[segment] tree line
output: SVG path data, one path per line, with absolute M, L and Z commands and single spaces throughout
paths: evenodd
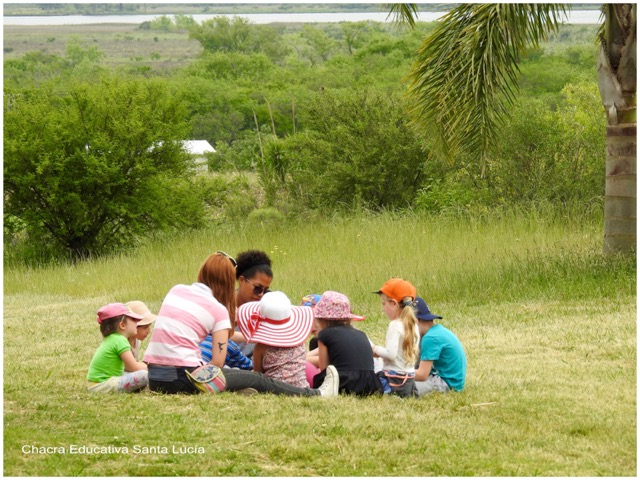
M 198 24 L 189 16 L 163 17 L 140 28 L 177 29 L 203 46 L 203 54 L 183 69 L 153 73 L 125 66 L 115 70 L 106 66 L 99 46 L 71 40 L 63 56 L 35 52 L 5 62 L 5 163 L 5 250 L 19 247 L 35 256 L 80 258 L 117 250 L 145 232 L 170 228 L 199 228 L 211 222 L 237 220 L 262 210 L 293 217 L 308 210 L 357 212 L 408 209 L 431 212 L 539 203 L 600 208 L 603 194 L 604 122 L 594 72 L 596 49 L 584 27 L 566 27 L 551 42 L 529 51 L 520 66 L 520 91 L 512 118 L 504 125 L 499 139 L 483 166 L 461 153 L 454 164 L 434 156 L 409 120 L 406 76 L 422 39 L 435 25 L 420 22 L 413 31 L 374 22 L 364 22 L 295 27 L 254 25 L 239 17 L 218 17 Z M 219 152 L 210 158 L 211 175 L 195 175 L 192 161 L 179 147 L 180 139 L 207 139 Z

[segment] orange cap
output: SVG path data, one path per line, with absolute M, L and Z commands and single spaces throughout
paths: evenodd
M 398 278 L 393 278 L 384 283 L 384 284 L 379 291 L 372 293 L 380 294 L 384 294 L 388 297 L 400 302 L 406 297 L 411 297 L 414 301 L 416 297 L 416 288 L 408 281 Z

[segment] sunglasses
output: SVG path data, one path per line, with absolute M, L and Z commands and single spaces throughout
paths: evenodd
M 215 254 L 219 254 L 229 259 L 232 264 L 233 264 L 234 268 L 237 267 L 237 263 L 235 259 L 231 256 L 225 252 L 221 251 L 216 251 Z
M 268 293 L 270 291 L 268 287 L 265 287 L 261 285 L 257 285 L 252 282 L 245 277 L 241 277 L 243 278 L 251 285 L 253 286 L 253 292 L 255 295 L 259 295 Z

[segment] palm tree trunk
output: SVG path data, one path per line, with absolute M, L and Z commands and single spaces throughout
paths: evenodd
M 605 209 L 604 220 L 604 253 L 610 253 L 635 251 L 636 243 L 636 147 L 637 140 L 636 133 L 636 123 L 607 126 L 606 151 Z
M 598 66 L 598 82 L 603 105 L 607 115 L 606 168 L 604 218 L 604 242 L 603 249 L 605 253 L 626 252 L 636 252 L 636 157 L 637 147 L 636 122 L 636 4 L 609 4 L 604 7 L 605 19 L 604 32 Z

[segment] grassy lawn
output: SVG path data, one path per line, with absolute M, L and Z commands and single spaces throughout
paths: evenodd
M 562 219 L 554 221 L 534 216 L 460 220 L 460 219 L 382 216 L 345 220 L 319 220 L 306 225 L 228 226 L 151 242 L 128 255 L 47 269 L 13 269 L 4 271 L 4 474 L 8 476 L 330 476 L 636 476 L 636 259 L 602 258 L 599 254 L 599 223 Z M 470 362 L 466 390 L 460 393 L 406 400 L 390 397 L 359 399 L 284 398 L 272 395 L 160 396 L 147 392 L 131 395 L 88 395 L 84 378 L 92 355 L 100 340 L 94 312 L 106 302 L 142 299 L 156 312 L 164 295 L 174 283 L 192 282 L 202 259 L 218 248 L 234 254 L 246 248 L 263 248 L 273 257 L 275 275 L 273 287 L 285 291 L 295 302 L 306 293 L 335 289 L 350 296 L 355 312 L 368 316 L 359 326 L 378 342 L 383 342 L 387 325 L 374 292 L 390 276 L 402 276 L 414 282 L 435 313 L 461 338 Z M 51 453 L 38 453 L 47 446 Z

